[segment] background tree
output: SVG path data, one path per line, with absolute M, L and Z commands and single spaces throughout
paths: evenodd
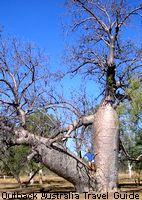
M 141 120 L 142 108 L 141 101 L 142 93 L 141 86 L 141 82 L 140 78 L 134 78 L 129 81 L 130 83 L 129 89 L 127 91 L 127 96 L 129 96 L 129 100 L 126 100 L 117 107 L 118 115 L 119 113 L 120 123 L 120 135 L 122 142 L 125 147 L 126 151 L 129 154 L 125 155 L 123 151 L 123 156 L 119 158 L 122 162 L 123 166 L 125 166 L 125 170 L 130 164 L 130 162 L 133 169 L 133 170 L 138 172 L 140 174 L 142 168 L 140 160 L 133 159 L 136 158 L 140 158 L 141 154 L 142 147 L 141 144 L 141 131 L 142 133 Z
M 25 125 L 27 130 L 28 130 L 33 133 L 37 135 L 43 136 L 47 136 L 52 135 L 54 130 L 56 127 L 58 123 L 59 122 L 55 120 L 51 114 L 48 115 L 45 109 L 42 109 L 38 110 L 34 112 L 27 117 Z
M 8 149 L 5 148 L 5 150 L 1 150 L 0 157 L 0 159 L 3 164 L 3 171 L 5 171 L 5 173 L 10 174 L 16 179 L 20 187 L 22 187 L 22 183 L 20 179 L 20 176 L 25 167 L 26 167 L 27 163 L 27 156 L 29 152 L 29 148 L 23 145 L 19 145 L 21 146 L 15 146 Z

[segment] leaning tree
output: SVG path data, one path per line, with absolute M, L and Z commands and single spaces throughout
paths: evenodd
M 129 86 L 129 79 L 140 71 L 141 65 L 141 49 L 136 45 L 132 45 L 132 41 L 126 41 L 126 37 L 120 36 L 128 26 L 126 26 L 132 16 L 139 16 L 142 8 L 142 4 L 135 7 L 126 4 L 123 0 L 119 1 L 106 1 L 84 0 L 70 0 L 68 7 L 73 10 L 74 24 L 73 29 L 79 30 L 82 36 L 79 34 L 80 39 L 77 46 L 73 47 L 70 55 L 72 67 L 68 72 L 75 73 L 80 72 L 87 76 L 98 78 L 104 88 L 103 95 L 103 99 L 95 115 L 93 114 L 88 115 L 90 109 L 86 112 L 82 112 L 79 107 L 65 100 L 62 95 L 57 95 L 55 91 L 55 87 L 50 83 L 52 78 L 51 75 L 47 69 L 44 54 L 38 48 L 37 50 L 30 44 L 22 44 L 14 39 L 10 42 L 0 37 L 0 109 L 1 115 L 0 128 L 10 135 L 13 133 L 13 137 L 6 139 L 6 143 L 14 145 L 25 144 L 31 146 L 32 151 L 28 159 L 36 158 L 54 172 L 73 183 L 77 192 L 90 191 L 91 189 L 103 192 L 110 191 L 117 188 L 117 165 L 119 134 L 119 124 L 117 114 L 115 110 L 116 104 L 127 98 L 127 89 Z M 92 176 L 88 167 L 82 160 L 73 154 L 66 148 L 64 144 L 67 139 L 74 136 L 73 131 L 82 127 L 85 130 L 88 125 L 93 125 L 95 152 L 96 156 L 95 159 L 97 170 L 95 176 Z M 35 134 L 26 127 L 26 121 L 33 112 L 43 111 L 44 108 L 48 116 L 53 115 L 50 119 L 53 123 L 49 123 L 50 129 L 50 134 Z M 10 120 L 11 126 L 6 125 L 5 118 Z M 35 124 L 40 130 L 39 124 Z M 53 73 L 53 78 L 57 74 Z M 58 109 L 63 109 L 63 111 L 58 111 Z M 73 113 L 73 118 L 69 113 Z M 70 111 L 67 114 L 66 110 Z M 64 117 L 61 120 L 63 113 Z

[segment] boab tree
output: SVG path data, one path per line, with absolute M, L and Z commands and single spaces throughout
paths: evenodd
M 1 40 L 0 45 L 0 94 L 0 104 L 2 114 L 9 118 L 14 125 L 11 127 L 5 125 L 5 120 L 0 120 L 0 127 L 7 132 L 13 132 L 14 137 L 11 138 L 10 142 L 15 145 L 24 143 L 32 147 L 32 151 L 27 159 L 37 158 L 51 170 L 73 183 L 77 192 L 88 191 L 91 189 L 99 191 L 110 191 L 117 187 L 117 164 L 118 146 L 119 130 L 117 114 L 113 106 L 127 97 L 125 90 L 134 71 L 138 71 L 141 64 L 140 55 L 141 51 L 136 48 L 130 49 L 131 43 L 119 43 L 120 31 L 123 31 L 128 20 L 134 14 L 139 14 L 142 8 L 141 4 L 135 8 L 127 8 L 124 2 L 106 2 L 78 0 L 74 1 L 69 1 L 77 13 L 77 16 L 74 28 L 84 28 L 86 32 L 82 32 L 84 37 L 80 39 L 80 46 L 73 49 L 71 60 L 72 60 L 75 67 L 69 71 L 73 73 L 81 71 L 86 75 L 95 75 L 104 85 L 104 97 L 100 106 L 96 114 L 86 115 L 77 108 L 70 102 L 65 101 L 62 96 L 57 97 L 53 92 L 53 86 L 45 96 L 45 91 L 48 87 L 48 79 L 50 75 L 48 72 L 43 71 L 43 55 L 40 51 L 36 51 L 31 45 L 22 46 L 14 40 L 10 45 Z M 95 131 L 95 141 L 94 139 L 96 157 L 95 157 L 97 169 L 95 177 L 90 176 L 88 167 L 77 157 L 68 151 L 63 144 L 66 139 L 72 136 L 73 131 L 83 126 L 85 128 L 92 123 Z M 60 122 L 59 116 L 55 121 L 51 119 L 53 123 L 48 123 L 51 127 L 51 134 L 45 136 L 28 131 L 26 127 L 26 120 L 28 115 L 35 110 L 41 108 L 52 109 L 51 113 L 56 112 L 58 108 L 67 109 L 76 116 L 76 120 L 66 126 Z M 68 122 L 67 118 L 63 117 L 67 124 Z M 43 77 L 46 73 L 48 77 Z M 46 78 L 45 82 L 41 81 Z
M 94 143 L 96 156 L 95 158 L 97 170 L 96 175 L 96 186 L 98 191 L 110 191 L 117 188 L 117 173 L 118 168 L 117 163 L 118 155 L 119 133 L 119 126 L 118 117 L 115 109 L 117 104 L 118 104 L 128 97 L 127 94 L 127 89 L 129 86 L 129 80 L 134 76 L 141 76 L 140 72 L 142 64 L 141 45 L 137 45 L 138 41 L 129 40 L 128 38 L 132 37 L 130 26 L 130 22 L 136 26 L 139 18 L 141 21 L 142 4 L 135 5 L 124 0 L 112 1 L 78 0 L 66 1 L 71 14 L 70 18 L 72 21 L 70 22 L 72 30 L 77 32 L 79 39 L 76 44 L 69 48 L 69 55 L 67 58 L 71 64 L 71 66 L 67 73 L 75 74 L 80 73 L 84 76 L 92 79 L 96 79 L 104 89 L 102 93 L 103 97 L 102 101 L 97 112 L 93 123 L 94 127 Z M 134 34 L 136 34 L 135 30 Z

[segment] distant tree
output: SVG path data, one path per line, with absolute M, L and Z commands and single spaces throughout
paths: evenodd
M 141 140 L 142 128 L 141 124 L 142 106 L 141 98 L 142 96 L 142 87 L 140 78 L 134 78 L 129 81 L 130 83 L 129 89 L 127 91 L 127 95 L 129 98 L 129 100 L 126 100 L 117 107 L 117 110 L 119 114 L 120 122 L 120 129 L 121 139 L 126 151 L 126 156 L 122 151 L 123 155 L 120 159 L 124 165 L 128 165 L 129 167 L 130 162 L 133 167 L 133 170 L 139 171 L 140 172 L 142 168 L 141 161 L 141 160 L 135 158 L 139 158 L 142 156 L 141 151 L 142 151 Z
M 56 127 L 58 123 L 53 117 L 50 113 L 49 116 L 46 111 L 43 109 L 44 110 L 40 110 L 35 112 L 31 114 L 27 117 L 25 125 L 27 130 L 37 135 L 43 136 L 47 136 L 52 135 L 54 130 Z
M 29 152 L 29 148 L 27 146 L 21 145 L 19 146 L 10 147 L 9 149 L 3 148 L 3 150 L 0 150 L 0 159 L 3 165 L 2 167 L 2 171 L 8 174 L 11 174 L 17 181 L 21 188 L 22 184 L 20 178 L 20 174 L 27 164 L 27 156 Z

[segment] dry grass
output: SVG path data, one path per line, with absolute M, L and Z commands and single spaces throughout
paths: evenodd
M 66 180 L 58 176 L 52 175 L 47 175 L 49 176 L 44 176 L 42 177 L 43 181 L 44 182 L 48 181 L 51 182 L 49 181 L 53 182 L 51 181 L 55 182 L 53 181 L 59 182 L 64 181 Z M 17 184 L 17 183 L 16 179 L 12 178 L 7 178 L 5 179 L 1 178 L 0 180 L 0 184 L 9 184 L 7 183 L 12 184 Z M 28 181 L 29 178 L 26 176 L 22 176 L 21 179 L 22 182 L 24 182 Z M 34 182 L 38 182 L 39 180 L 39 176 L 35 176 L 34 178 Z
M 140 177 L 139 174 L 135 172 L 133 172 L 132 175 L 132 177 L 130 178 L 128 173 L 120 173 L 118 177 L 119 181 L 119 184 L 122 185 L 132 185 L 137 186 L 138 185 L 142 185 L 142 173 Z

